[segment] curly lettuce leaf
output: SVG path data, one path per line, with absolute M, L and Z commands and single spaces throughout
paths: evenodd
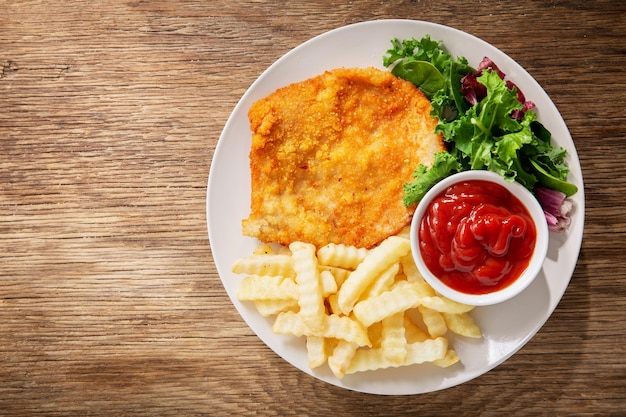
M 439 152 L 435 154 L 433 165 L 429 168 L 421 163 L 414 172 L 413 175 L 414 180 L 404 184 L 404 188 L 403 203 L 408 207 L 420 201 L 430 188 L 443 179 L 455 172 L 459 172 L 462 168 L 460 162 L 454 156 L 447 152 Z
M 562 148 L 555 148 L 549 143 L 550 135 L 536 119 L 536 114 L 531 111 L 525 111 L 521 120 L 511 116 L 524 109 L 524 104 L 520 102 L 516 89 L 511 89 L 496 71 L 487 70 L 483 72 L 476 80 L 486 88 L 486 95 L 466 112 L 453 121 L 440 120 L 436 129 L 443 134 L 450 147 L 456 150 L 461 158 L 466 158 L 469 162 L 469 169 L 486 169 L 497 173 L 510 181 L 517 181 L 530 190 L 539 182 L 535 171 L 530 164 L 530 160 L 540 161 L 551 175 L 561 179 L 566 178 L 568 169 L 564 161 L 567 152 Z
M 450 55 L 445 52 L 441 46 L 441 42 L 437 41 L 431 40 L 429 35 L 427 35 L 419 40 L 414 38 L 401 41 L 395 37 L 391 42 L 392 46 L 383 57 L 383 66 L 388 67 L 397 61 L 404 58 L 409 58 L 416 61 L 423 61 L 430 62 L 441 71 L 446 64 L 451 58 Z
M 429 34 L 418 40 L 414 38 L 400 41 L 396 38 L 391 41 L 392 46 L 383 57 L 383 65 L 390 68 L 394 75 L 414 83 L 429 99 L 433 99 L 436 95 L 443 91 L 449 99 L 446 108 L 446 112 L 455 114 L 467 110 L 467 103 L 463 98 L 460 80 L 467 74 L 473 71 L 465 58 L 460 57 L 455 60 L 442 46 L 441 42 L 431 40 Z
M 443 48 L 442 43 L 432 40 L 428 35 L 420 39 L 392 40 L 392 46 L 383 57 L 383 62 L 395 75 L 412 82 L 431 99 L 432 116 L 438 119 L 436 131 L 444 136 L 447 151 L 436 155 L 434 165 L 429 168 L 421 164 L 414 172 L 414 180 L 404 186 L 404 203 L 408 206 L 419 201 L 432 185 L 454 172 L 475 169 L 483 169 L 495 172 L 510 181 L 517 181 L 532 191 L 539 186 L 559 191 L 571 195 L 577 188 L 566 180 L 569 170 L 565 161 L 567 153 L 563 148 L 552 146 L 550 132 L 538 122 L 533 103 L 526 100 L 523 94 L 489 58 L 485 57 L 476 71 L 470 67 L 466 59 L 462 57 L 454 58 Z

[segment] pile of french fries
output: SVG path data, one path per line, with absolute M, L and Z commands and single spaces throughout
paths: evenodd
M 233 273 L 246 274 L 238 288 L 238 300 L 252 302 L 262 316 L 276 316 L 272 329 L 274 333 L 306 338 L 307 358 L 312 369 L 327 364 L 337 379 L 357 372 L 429 362 L 441 367 L 447 367 L 459 362 L 459 357 L 449 344 L 446 335 L 449 331 L 469 338 L 481 338 L 481 330 L 468 313 L 473 307 L 455 302 L 439 295 L 428 285 L 419 272 L 412 258 L 408 230 L 388 238 L 372 249 L 366 249 L 334 244 L 329 244 L 317 250 L 312 244 L 295 242 L 288 247 L 274 250 L 268 245 L 261 245 L 249 256 L 238 259 L 232 266 Z

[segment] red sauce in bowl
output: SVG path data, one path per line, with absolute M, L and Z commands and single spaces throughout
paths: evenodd
M 457 183 L 449 187 L 431 201 L 419 225 L 419 247 L 426 266 L 435 275 L 448 287 L 467 294 L 484 294 L 500 290 L 510 285 L 522 274 L 529 264 L 535 246 L 536 236 L 536 229 L 530 214 L 521 202 L 505 188 L 492 182 L 480 180 L 470 180 Z

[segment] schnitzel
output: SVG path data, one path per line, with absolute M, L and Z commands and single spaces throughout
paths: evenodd
M 253 104 L 248 113 L 252 135 L 250 155 L 251 185 L 251 214 L 242 224 L 244 235 L 255 237 L 264 242 L 274 242 L 287 245 L 294 241 L 309 242 L 319 247 L 329 243 L 344 244 L 368 249 L 409 224 L 414 207 L 405 207 L 402 201 L 403 184 L 411 180 L 413 170 L 421 163 L 430 167 L 436 152 L 444 149 L 442 136 L 433 132 L 437 122 L 430 114 L 432 104 L 412 83 L 398 78 L 389 72 L 371 68 L 338 68 L 309 79 L 283 87 Z
M 251 187 L 251 214 L 242 223 L 244 235 L 255 237 L 266 243 L 272 242 L 288 245 L 294 241 L 310 242 L 317 247 L 332 243 L 370 248 L 409 224 L 415 207 L 405 207 L 402 201 L 403 184 L 411 180 L 413 171 L 421 163 L 430 167 L 436 152 L 444 149 L 442 136 L 433 132 L 437 122 L 430 114 L 432 104 L 412 83 L 398 78 L 389 72 L 371 68 L 339 68 L 277 90 L 268 96 L 253 103 L 248 113 L 252 135 L 250 155 Z

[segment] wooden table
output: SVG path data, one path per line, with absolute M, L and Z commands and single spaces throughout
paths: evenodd
M 624 167 L 626 163 L 626 4 L 621 1 L 363 1 L 344 2 L 250 1 L 16 1 L 0 0 L 0 415 L 400 415 L 622 415 L 626 401 L 626 185 Z M 242 321 L 223 288 L 211 258 L 205 215 L 206 180 L 219 134 L 238 99 L 263 70 L 283 54 L 309 38 L 342 25 L 381 18 L 410 18 L 446 24 L 480 37 L 513 57 L 539 81 L 560 109 L 575 142 L 583 169 L 587 205 L 585 234 L 577 267 L 561 303 L 540 332 L 518 353 L 496 369 L 463 385 L 429 394 L 399 397 L 362 394 L 327 385 L 290 366 L 264 345 Z

